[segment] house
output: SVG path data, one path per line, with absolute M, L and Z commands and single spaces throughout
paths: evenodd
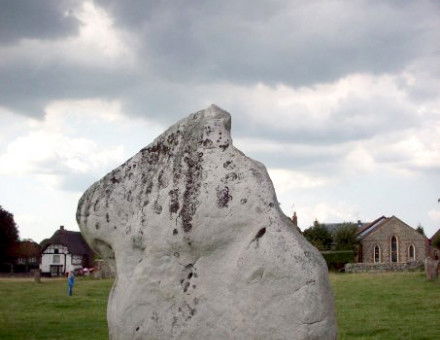
M 360 243 L 358 255 L 358 262 L 371 263 L 406 263 L 418 261 L 419 262 L 423 261 L 430 254 L 430 246 L 427 237 L 420 233 L 398 218 L 394 216 L 389 217 L 381 216 L 372 222 L 360 228 L 357 233 L 357 238 Z
M 42 254 L 40 269 L 43 275 L 57 276 L 64 275 L 71 271 L 85 267 L 92 267 L 94 254 L 93 252 L 85 241 L 80 232 L 65 230 L 63 226 L 59 226 L 61 227 L 54 233 L 52 237 L 41 242 Z
M 22 240 L 24 241 L 19 241 L 10 246 L 8 250 L 8 255 L 7 262 L 2 263 L 1 271 L 12 273 L 27 273 L 33 270 L 38 268 L 40 262 L 41 254 L 41 248 L 39 244 L 31 240 Z
M 440 245 L 437 243 L 440 238 L 440 228 L 431 238 L 429 241 L 430 247 L 431 245 L 430 252 L 430 257 L 434 259 L 439 259 L 440 257 Z M 436 240 L 438 241 L 436 242 L 434 242 Z
M 39 244 L 31 240 L 24 240 L 17 243 L 12 249 L 12 253 L 14 260 L 14 272 L 24 272 L 26 273 L 33 269 L 38 269 L 41 257 L 41 248 Z

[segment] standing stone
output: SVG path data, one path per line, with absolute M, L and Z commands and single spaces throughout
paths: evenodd
M 435 280 L 438 278 L 440 266 L 440 262 L 439 260 L 435 260 L 429 257 L 428 257 L 424 259 L 425 272 L 427 280 Z
M 94 184 L 85 192 L 78 205 L 77 220 L 83 235 L 93 249 L 108 261 L 112 261 L 116 270 L 116 277 L 109 299 L 107 315 L 111 339 L 336 339 L 336 320 L 326 264 L 319 252 L 305 240 L 289 218 L 280 210 L 273 186 L 264 165 L 247 157 L 232 145 L 230 134 L 230 114 L 213 105 L 176 123 L 133 157 Z

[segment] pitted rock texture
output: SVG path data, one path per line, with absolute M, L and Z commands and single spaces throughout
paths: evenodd
M 80 200 L 77 213 L 77 221 L 86 240 L 100 254 L 116 266 L 116 279 L 109 298 L 107 315 L 110 339 L 336 339 L 336 321 L 326 265 L 318 251 L 308 243 L 280 210 L 272 183 L 263 165 L 247 157 L 232 145 L 230 134 L 230 114 L 213 105 L 176 123 L 140 152 L 90 187 Z

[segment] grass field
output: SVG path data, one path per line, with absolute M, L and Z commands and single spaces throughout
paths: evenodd
M 426 282 L 423 273 L 387 273 L 385 274 L 330 274 L 331 281 L 335 295 L 340 339 L 440 339 L 440 282 Z M 30 281 L 0 281 L 0 339 L 107 339 L 106 310 L 106 299 L 111 286 L 111 280 L 97 280 L 77 279 L 73 297 L 66 296 L 65 280 L 52 280 L 37 284 Z

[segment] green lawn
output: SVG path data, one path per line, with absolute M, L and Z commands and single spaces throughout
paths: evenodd
M 108 280 L 97 280 L 77 279 L 72 297 L 67 296 L 66 280 L 57 280 L 45 281 L 40 284 L 32 282 L 0 282 L 0 339 L 61 339 L 65 340 L 76 339 L 108 339 L 106 316 L 106 301 L 112 282 Z
M 331 280 L 336 299 L 336 307 L 340 339 L 440 339 L 440 282 L 427 282 L 424 273 L 414 272 L 412 273 L 355 274 L 331 274 Z
M 440 282 L 427 282 L 422 273 L 389 273 L 385 274 L 331 274 L 331 280 L 336 298 L 336 302 L 340 339 L 440 339 Z M 111 286 L 111 280 L 97 280 L 77 279 L 73 297 L 66 296 L 65 280 L 46 281 L 42 283 L 0 281 L 0 339 L 107 339 L 106 310 L 106 299 Z

